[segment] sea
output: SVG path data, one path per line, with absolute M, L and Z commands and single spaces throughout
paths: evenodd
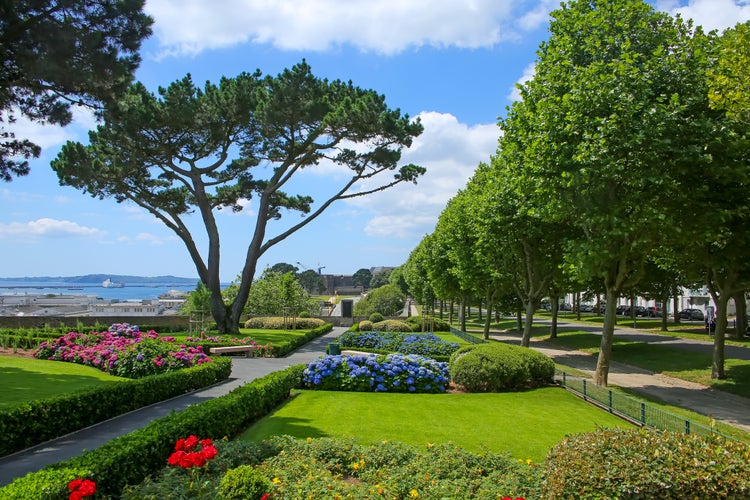
M 184 292 L 192 292 L 196 287 L 197 282 L 192 284 L 180 283 L 163 283 L 131 284 L 125 283 L 123 288 L 104 288 L 101 282 L 93 283 L 70 283 L 49 281 L 39 282 L 20 281 L 16 282 L 4 280 L 0 282 L 0 295 L 38 294 L 65 295 L 94 295 L 106 300 L 119 301 L 154 299 L 173 290 Z

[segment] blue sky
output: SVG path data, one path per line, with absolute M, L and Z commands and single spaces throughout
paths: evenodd
M 403 155 L 403 161 L 425 166 L 428 173 L 415 185 L 402 185 L 374 196 L 334 204 L 322 217 L 268 251 L 260 261 L 260 269 L 277 262 L 302 263 L 301 269 L 324 267 L 323 273 L 350 274 L 363 267 L 401 265 L 421 239 L 432 230 L 447 201 L 464 186 L 478 164 L 494 154 L 499 133 L 496 122 L 514 98 L 514 84 L 532 75 L 537 46 L 547 37 L 548 15 L 560 2 L 551 0 L 192 0 L 147 0 L 147 11 L 155 18 L 154 35 L 142 44 L 142 63 L 135 77 L 154 91 L 190 73 L 197 84 L 257 69 L 275 75 L 305 58 L 318 77 L 347 80 L 385 95 L 388 105 L 421 120 L 426 130 Z M 31 174 L 0 185 L 0 277 L 79 275 L 93 273 L 196 277 L 195 267 L 181 241 L 150 215 L 133 205 L 94 199 L 72 188 L 60 186 L 49 164 L 66 140 L 86 141 L 86 133 L 96 125 L 88 112 L 79 111 L 73 124 L 63 129 L 18 121 L 13 130 L 43 146 L 42 157 L 31 162 Z M 689 18 L 709 29 L 723 29 L 750 18 L 750 6 L 746 0 L 655 0 L 651 2 L 658 9 Z M 252 205 L 239 214 L 221 213 L 218 220 L 222 231 L 221 279 L 229 282 L 240 272 L 253 227 Z M 311 193 L 317 201 L 343 178 L 334 170 L 322 165 L 318 172 L 305 173 L 296 183 L 300 193 Z M 195 224 L 193 228 L 202 249 L 201 225 Z M 275 235 L 285 224 L 269 226 L 269 235 Z M 297 221 L 297 214 L 285 215 L 286 221 Z

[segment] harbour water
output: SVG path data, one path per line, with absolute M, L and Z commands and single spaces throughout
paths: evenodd
M 93 295 L 109 301 L 117 301 L 157 299 L 159 295 L 166 294 L 172 290 L 187 292 L 194 290 L 197 284 L 173 283 L 126 284 L 121 288 L 104 288 L 101 283 L 71 283 L 47 281 L 43 282 L 24 282 L 2 281 L 0 285 L 0 295 L 48 294 L 53 295 L 83 295 L 88 296 Z

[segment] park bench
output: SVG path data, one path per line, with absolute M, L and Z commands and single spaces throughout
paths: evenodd
M 254 350 L 256 350 L 257 346 L 249 345 L 239 345 L 237 346 L 215 347 L 211 347 L 209 350 L 211 354 L 221 355 L 226 354 L 234 354 L 243 353 L 247 357 L 251 357 Z

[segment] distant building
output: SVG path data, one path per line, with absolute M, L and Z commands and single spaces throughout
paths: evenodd
M 124 316 L 151 316 L 160 315 L 165 311 L 165 306 L 158 301 L 152 300 L 144 300 L 140 301 L 135 301 L 119 302 L 103 304 L 98 304 L 93 306 L 92 316 Z
M 359 286 L 355 286 L 352 280 L 352 275 L 328 274 L 323 274 L 320 276 L 324 279 L 326 286 L 325 294 L 330 295 L 338 294 L 341 295 L 353 295 L 360 294 L 363 288 Z

